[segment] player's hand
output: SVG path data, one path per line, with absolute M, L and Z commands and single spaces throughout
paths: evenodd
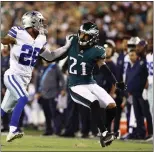
M 66 38 L 66 45 L 70 46 L 73 39 L 73 34 L 69 35 L 67 35 Z
M 39 100 L 41 96 L 41 94 L 40 93 L 36 93 L 34 97 L 34 99 L 35 99 Z
M 127 85 L 124 84 L 124 82 L 116 82 L 115 86 L 117 87 L 115 88 L 123 91 L 127 89 Z
M 66 95 L 66 91 L 64 90 L 63 90 L 60 92 L 61 96 L 65 96 Z

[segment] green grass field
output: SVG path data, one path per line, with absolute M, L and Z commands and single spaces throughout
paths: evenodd
M 25 132 L 26 134 L 22 139 L 18 139 L 10 143 L 5 142 L 6 136 L 1 135 L 1 148 L 2 152 L 5 151 L 21 151 L 19 152 L 26 151 L 152 151 L 153 144 L 143 142 L 135 141 L 121 141 L 117 140 L 112 143 L 109 147 L 101 148 L 99 144 L 98 139 L 91 139 L 71 138 L 61 138 L 56 136 L 44 137 L 40 136 L 40 133 L 32 132 Z

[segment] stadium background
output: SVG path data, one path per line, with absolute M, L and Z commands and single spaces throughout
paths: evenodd
M 123 44 L 122 42 L 124 37 L 137 36 L 146 40 L 152 39 L 153 27 L 153 22 L 152 17 L 153 13 L 152 2 L 1 2 L 1 37 L 5 36 L 10 28 L 14 25 L 21 25 L 21 18 L 23 14 L 27 11 L 34 10 L 40 11 L 44 15 L 47 20 L 48 28 L 48 40 L 52 48 L 57 48 L 65 44 L 65 36 L 72 33 L 77 33 L 79 27 L 84 21 L 89 20 L 94 22 L 98 25 L 101 34 L 101 38 L 100 45 L 104 46 L 104 44 L 107 39 L 111 39 L 115 42 L 117 51 L 123 49 Z M 35 124 L 35 126 L 39 125 L 41 126 L 44 122 L 44 115 L 42 111 L 40 106 L 34 101 L 31 102 L 31 106 L 34 107 L 34 111 L 30 111 L 34 114 L 31 122 Z M 37 73 L 38 66 L 34 71 L 34 76 L 30 85 L 29 90 L 30 96 L 30 100 L 33 100 L 35 95 L 34 82 L 35 84 L 35 76 Z M 5 91 L 2 87 L 2 95 Z

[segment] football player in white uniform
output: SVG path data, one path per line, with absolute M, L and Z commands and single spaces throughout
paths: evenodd
M 147 49 L 147 53 L 146 57 L 148 72 L 149 73 L 148 77 L 148 81 L 147 85 L 148 83 L 147 92 L 147 96 L 149 104 L 151 116 L 152 116 L 152 120 L 154 121 L 153 116 L 154 107 L 153 100 L 153 41 L 149 41 Z M 145 141 L 153 141 L 153 135 L 152 135 Z
M 150 45 L 149 43 L 148 50 L 148 54 L 146 55 L 147 65 L 149 75 L 148 76 L 148 98 L 150 109 L 150 111 L 153 118 L 153 44 Z
M 31 79 L 33 69 L 37 60 L 40 51 L 44 50 L 44 52 L 49 51 L 46 47 L 47 40 L 46 38 L 47 30 L 43 27 L 45 27 L 43 22 L 45 19 L 41 13 L 36 11 L 30 11 L 26 13 L 25 13 L 22 18 L 22 27 L 17 26 L 13 26 L 5 37 L 1 39 L 1 43 L 4 45 L 11 45 L 10 58 L 10 68 L 5 72 L 4 77 L 4 81 L 5 85 L 7 88 L 5 95 L 5 96 L 1 105 L 1 114 L 2 118 L 5 114 L 5 113 L 12 112 L 12 117 L 11 117 L 9 134 L 8 135 L 6 141 L 9 142 L 17 138 L 20 138 L 24 135 L 18 131 L 18 123 L 22 112 L 24 108 L 24 107 L 28 101 L 28 93 L 26 89 Z M 68 48 L 71 43 L 71 40 L 66 39 L 66 45 L 54 51 L 58 53 L 64 51 Z M 54 57 L 55 55 L 53 50 L 53 52 L 52 51 Z

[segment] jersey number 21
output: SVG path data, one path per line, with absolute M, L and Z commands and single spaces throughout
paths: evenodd
M 69 72 L 69 73 L 77 75 L 77 70 L 73 70 L 73 68 L 77 63 L 77 59 L 76 59 L 72 57 L 70 57 L 70 61 L 71 60 L 74 62 L 70 65 Z M 86 72 L 86 63 L 85 62 L 81 62 L 81 64 L 80 64 L 82 68 L 82 74 L 80 75 L 87 75 Z

